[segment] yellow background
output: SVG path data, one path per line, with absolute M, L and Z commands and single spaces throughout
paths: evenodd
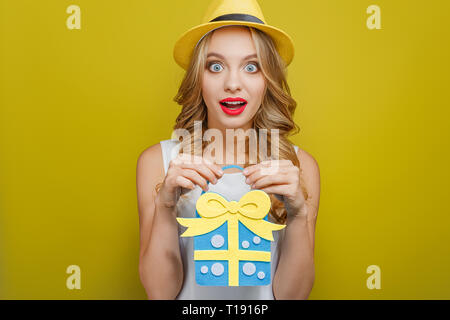
M 48 1 L 1 1 L 0 96 L 0 299 L 147 299 L 138 276 L 139 229 L 135 185 L 136 161 L 141 151 L 163 139 L 168 139 L 180 107 L 172 101 L 184 72 L 172 59 L 172 48 L 179 35 L 200 21 L 208 1 Z M 449 145 L 449 1 L 376 0 L 280 1 L 259 0 L 267 21 L 289 33 L 295 41 L 296 55 L 289 69 L 289 83 L 299 105 L 295 117 L 302 131 L 291 140 L 316 158 L 321 170 L 321 198 L 316 235 L 316 280 L 310 299 L 450 299 Z M 373 3 L 381 7 L 381 30 L 368 30 L 366 8 Z M 81 7 L 81 30 L 68 30 L 66 9 L 71 3 Z M 81 290 L 68 290 L 66 269 L 71 263 L 81 267 Z M 381 290 L 368 290 L 366 267 L 377 264 L 381 269 Z

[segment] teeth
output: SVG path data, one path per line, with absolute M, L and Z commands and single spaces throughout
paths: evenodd
M 226 106 L 224 107 L 233 108 L 237 108 L 241 106 L 245 105 L 245 102 L 241 102 L 237 101 L 235 102 L 222 102 L 222 105 Z
M 244 103 L 242 101 L 238 101 L 230 102 L 232 101 L 228 101 L 223 103 L 234 105 L 238 105 Z

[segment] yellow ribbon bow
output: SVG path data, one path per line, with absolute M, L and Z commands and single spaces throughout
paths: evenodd
M 267 214 L 270 208 L 270 197 L 263 190 L 252 190 L 244 195 L 238 202 L 234 201 L 228 201 L 218 194 L 213 192 L 208 192 L 201 195 L 196 204 L 197 211 L 201 218 L 177 218 L 177 221 L 182 225 L 189 228 L 180 236 L 187 237 L 201 235 L 209 232 L 221 226 L 224 222 L 228 221 L 228 236 L 231 237 L 238 233 L 238 221 L 245 225 L 251 231 L 261 237 L 268 240 L 273 241 L 272 231 L 283 229 L 287 225 L 282 225 L 271 223 L 263 219 Z

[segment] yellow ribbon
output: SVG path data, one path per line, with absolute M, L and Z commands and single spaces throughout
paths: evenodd
M 225 222 L 235 217 L 250 230 L 257 235 L 268 240 L 273 241 L 273 236 L 272 231 L 283 229 L 287 225 L 282 225 L 271 223 L 263 219 L 267 214 L 270 208 L 270 198 L 264 191 L 258 190 L 252 190 L 244 195 L 238 202 L 234 201 L 228 201 L 218 194 L 211 192 L 204 193 L 197 201 L 196 206 L 197 211 L 201 218 L 177 218 L 177 221 L 182 225 L 189 228 L 180 236 L 187 237 L 201 235 L 209 232 L 221 226 Z

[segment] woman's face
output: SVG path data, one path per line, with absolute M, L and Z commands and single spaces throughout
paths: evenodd
M 216 128 L 222 130 L 229 128 L 234 129 L 241 128 L 245 130 L 252 127 L 253 118 L 262 102 L 265 86 L 265 79 L 260 69 L 253 41 L 250 32 L 247 28 L 236 26 L 227 26 L 214 31 L 210 39 L 207 55 L 206 66 L 203 74 L 202 89 L 202 94 L 208 110 L 208 128 Z M 228 103 L 224 100 L 229 99 Z

